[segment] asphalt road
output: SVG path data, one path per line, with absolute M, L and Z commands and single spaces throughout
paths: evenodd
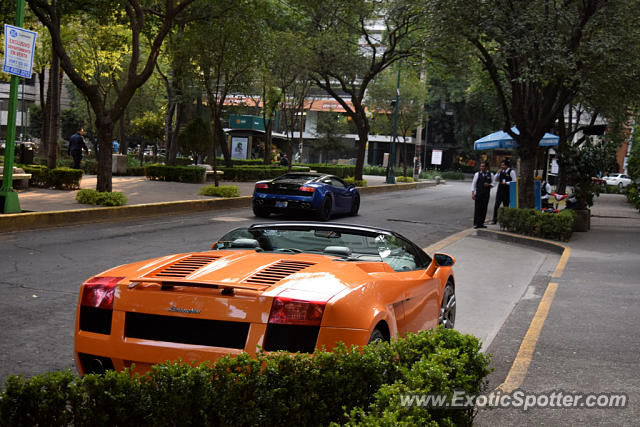
M 2 324 L 0 328 L 0 385 L 12 374 L 31 375 L 68 368 L 74 369 L 73 350 L 73 329 L 79 286 L 87 278 L 116 265 L 176 253 L 209 249 L 212 242 L 231 229 L 263 221 L 255 217 L 249 209 L 234 209 L 176 216 L 158 217 L 151 219 L 64 227 L 32 231 L 0 234 L 0 311 Z M 426 247 L 471 226 L 473 207 L 466 182 L 454 182 L 424 189 L 367 195 L 363 198 L 359 217 L 334 217 L 333 222 L 366 224 L 392 229 L 404 235 L 422 247 Z M 283 219 L 273 216 L 274 222 Z

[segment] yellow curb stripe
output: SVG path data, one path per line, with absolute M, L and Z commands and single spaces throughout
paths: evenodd
M 521 386 L 525 378 L 534 353 L 535 348 L 543 326 L 546 319 L 552 302 L 555 296 L 558 284 L 554 282 L 550 282 L 542 298 L 535 315 L 523 340 L 513 364 L 504 382 L 497 388 L 505 393 L 509 393 Z
M 564 250 L 553 274 L 552 273 L 552 278 L 557 278 L 561 277 L 564 270 L 571 254 L 571 248 L 567 246 L 562 245 L 564 248 Z
M 423 249 L 427 254 L 433 253 L 438 251 L 447 246 L 451 245 L 461 239 L 471 234 L 474 230 L 470 228 L 454 234 L 450 236 Z

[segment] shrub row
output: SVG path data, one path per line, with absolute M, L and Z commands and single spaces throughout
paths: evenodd
M 287 167 L 278 166 L 256 165 L 258 166 L 236 166 L 231 168 L 223 167 L 218 168 L 224 172 L 223 176 L 225 181 L 232 181 L 249 182 L 267 179 L 271 179 L 287 173 L 288 169 Z M 309 167 L 292 167 L 292 172 L 309 172 Z
M 321 164 L 306 164 L 312 170 L 314 170 L 320 173 L 324 173 L 334 175 L 343 178 L 355 175 L 355 165 L 343 165 Z
M 500 207 L 498 214 L 498 219 L 501 229 L 516 233 L 555 240 L 568 241 L 572 235 L 574 224 L 576 220 L 576 215 L 574 211 L 566 209 L 556 213 L 547 213 L 540 210 L 532 209 L 521 209 L 504 207 Z
M 639 211 L 640 209 L 640 192 L 638 186 L 634 185 L 628 187 L 626 195 L 629 202 L 635 206 Z
M 312 358 L 305 354 L 274 353 L 221 358 L 214 364 L 203 364 L 196 367 L 175 363 L 154 366 L 151 372 L 144 376 L 132 376 L 127 371 L 119 373 L 110 371 L 103 375 L 87 375 L 80 379 L 69 371 L 44 374 L 28 379 L 18 376 L 10 376 L 0 397 L 0 425 L 86 425 L 97 426 L 120 425 L 156 426 L 187 425 L 232 426 L 275 426 L 286 420 L 288 425 L 327 425 L 333 422 L 362 425 L 385 425 L 437 423 L 447 425 L 471 425 L 474 409 L 431 408 L 420 406 L 401 406 L 400 394 L 434 393 L 452 396 L 456 391 L 474 395 L 485 391 L 490 359 L 480 352 L 480 344 L 477 338 L 451 330 L 440 329 L 413 334 L 390 344 L 378 342 L 360 349 L 340 346 L 333 352 L 315 352 Z
M 398 176 L 397 178 L 396 176 L 396 181 L 399 182 L 406 182 L 410 183 L 414 182 L 414 181 L 413 177 L 405 176 Z
M 206 196 L 223 197 L 227 198 L 234 197 L 238 197 L 240 194 L 239 188 L 236 186 L 228 185 L 220 186 L 210 185 L 206 185 L 201 188 L 199 192 L 200 195 Z
M 363 179 L 361 180 L 356 180 L 355 177 L 348 176 L 343 179 L 344 182 L 348 185 L 354 185 L 357 187 L 367 187 L 367 181 Z
M 26 172 L 32 175 L 29 181 L 30 186 L 49 188 L 52 187 L 57 189 L 66 190 L 74 190 L 80 188 L 80 181 L 83 175 L 83 170 L 77 169 L 73 169 L 66 167 L 60 167 L 52 169 L 42 165 L 21 165 L 20 167 Z
M 121 206 L 127 204 L 127 198 L 122 192 L 99 192 L 93 189 L 83 189 L 77 192 L 75 199 L 79 202 L 77 203 L 106 206 Z
M 144 167 L 146 178 L 153 180 L 168 181 L 190 183 L 199 183 L 204 182 L 205 169 L 200 167 L 184 166 L 170 166 L 159 164 L 152 164 Z

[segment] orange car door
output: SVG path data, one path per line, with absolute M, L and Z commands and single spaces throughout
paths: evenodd
M 440 305 L 438 299 L 438 280 L 430 277 L 426 276 L 423 270 L 402 273 L 397 274 L 403 278 L 401 281 L 406 288 L 405 298 L 403 302 L 404 315 L 403 324 L 404 332 L 416 332 L 422 330 L 436 327 L 438 323 Z

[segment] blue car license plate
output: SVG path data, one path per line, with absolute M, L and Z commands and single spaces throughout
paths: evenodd
M 275 207 L 282 208 L 286 208 L 287 206 L 287 201 L 276 201 L 275 203 Z

